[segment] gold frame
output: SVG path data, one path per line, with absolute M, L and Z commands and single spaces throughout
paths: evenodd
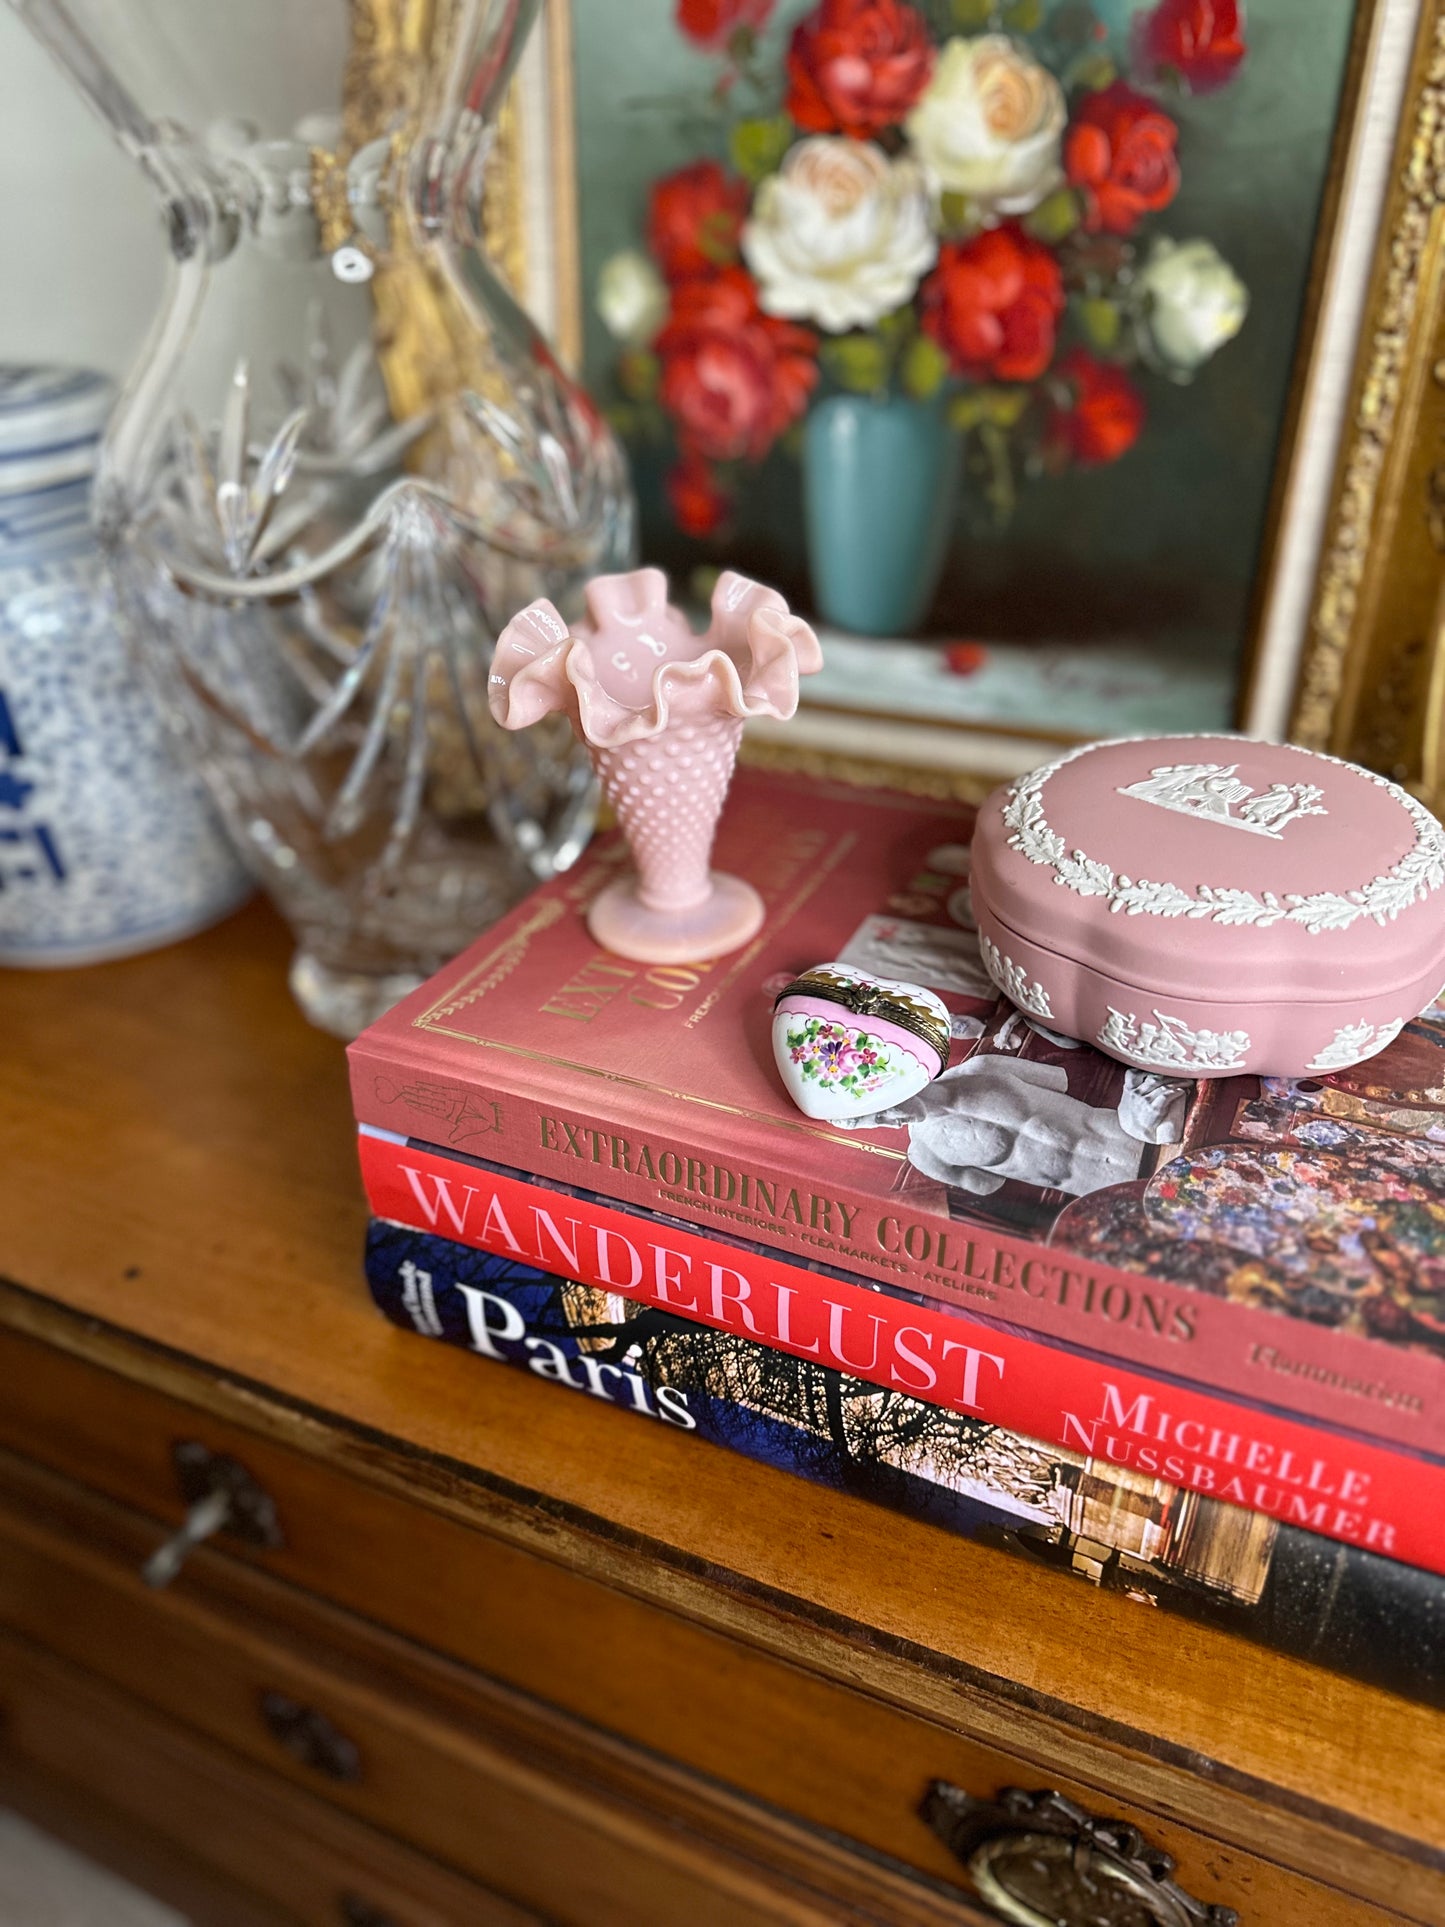
M 1445 551 L 1445 331 L 1441 319 L 1445 283 L 1445 4 L 1431 0 L 1421 20 L 1393 161 L 1392 184 L 1377 247 L 1308 629 L 1290 719 L 1290 732 L 1299 742 L 1369 763 L 1405 782 L 1439 807 L 1445 768 L 1445 629 L 1441 604 L 1442 558 Z
M 544 323 L 562 360 L 575 370 L 580 367 L 582 348 L 582 304 L 571 9 L 571 0 L 543 0 L 542 12 L 500 112 L 484 202 L 484 228 L 488 255 L 516 293 Z M 537 202 L 546 232 L 538 232 Z
M 1445 0 L 1360 0 L 1259 566 L 1259 576 L 1237 693 L 1237 725 L 1251 734 L 1281 735 L 1371 764 L 1445 808 L 1445 157 Z M 530 125 L 520 78 L 500 129 L 488 220 L 497 256 L 528 302 L 548 310 L 563 359 L 579 364 L 582 326 L 570 0 L 545 0 L 534 58 L 544 75 L 545 126 Z M 1020 770 L 1052 750 L 1049 732 L 975 730 L 954 724 L 958 753 L 941 754 L 938 729 L 921 750 L 905 742 L 911 725 L 877 719 L 878 755 L 857 741 L 862 717 L 850 713 L 836 743 L 820 727 L 749 742 L 745 756 L 829 775 L 875 772 L 929 794 L 972 798 L 1015 763 Z M 552 229 L 540 250 L 526 226 L 526 173 L 545 167 Z M 1361 252 L 1370 265 L 1366 299 L 1358 294 Z M 1333 462 L 1333 483 L 1320 501 L 1320 475 Z M 1343 358 L 1330 326 L 1347 326 Z M 1346 384 L 1331 365 L 1343 359 L 1353 368 Z M 1290 614 L 1290 572 L 1300 613 Z

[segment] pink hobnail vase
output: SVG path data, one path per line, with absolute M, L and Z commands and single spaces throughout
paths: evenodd
M 790 613 L 780 594 L 730 571 L 721 575 L 713 594 L 710 626 L 700 636 L 667 600 L 666 576 L 651 568 L 592 579 L 585 592 L 589 620 L 572 631 L 546 599 L 533 602 L 508 624 L 497 643 L 490 680 L 491 713 L 507 729 L 524 728 L 547 714 L 564 713 L 587 750 L 629 844 L 635 870 L 597 895 L 587 913 L 590 931 L 605 948 L 630 959 L 654 963 L 697 962 L 725 954 L 746 942 L 763 922 L 763 903 L 750 884 L 710 869 L 711 847 L 746 719 L 791 717 L 797 707 L 799 678 L 821 668 L 821 646 L 808 624 Z

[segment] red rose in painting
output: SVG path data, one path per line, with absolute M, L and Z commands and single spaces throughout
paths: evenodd
M 677 0 L 675 16 L 677 25 L 681 33 L 708 52 L 725 52 L 734 35 L 743 29 L 756 34 L 765 25 L 773 9 L 774 0 Z
M 1137 19 L 1134 43 L 1139 64 L 1149 76 L 1171 69 L 1181 75 L 1193 94 L 1207 93 L 1225 85 L 1235 74 L 1246 53 L 1241 9 L 1237 0 L 1162 0 L 1151 12 Z
M 1058 319 L 1065 305 L 1061 271 L 1054 253 L 1011 223 L 941 247 L 936 268 L 924 285 L 921 298 L 921 326 L 944 349 L 956 371 L 978 381 L 1026 382 L 1044 373 L 1053 357 Z
M 716 532 L 726 519 L 731 503 L 706 462 L 696 455 L 687 454 L 669 471 L 665 483 L 667 498 L 676 524 L 683 532 L 696 537 L 706 537 Z
M 866 139 L 900 122 L 922 93 L 932 73 L 935 49 L 923 16 L 901 0 L 823 0 L 794 30 L 786 60 L 789 87 L 784 109 L 799 128 L 811 133 L 840 133 Z
M 685 452 L 709 460 L 761 460 L 783 430 L 802 415 L 818 376 L 816 337 L 809 330 L 760 312 L 753 282 L 744 270 L 733 267 L 710 277 L 684 281 L 675 286 L 670 316 L 654 344 L 662 363 L 660 395 Z
M 691 275 L 707 274 L 738 259 L 738 241 L 748 204 L 747 183 L 730 177 L 715 160 L 701 160 L 662 178 L 654 184 L 650 197 L 647 229 L 649 246 L 664 275 L 672 282 Z
M 1106 465 L 1120 458 L 1136 442 L 1147 416 L 1144 399 L 1123 368 L 1099 360 L 1080 350 L 1074 350 L 1060 360 L 1057 371 L 1072 387 L 1072 404 L 1055 410 L 1047 440 L 1082 466 Z
M 1083 194 L 1085 227 L 1121 235 L 1131 233 L 1145 214 L 1160 210 L 1172 201 L 1180 184 L 1176 154 L 1177 126 L 1153 101 L 1119 80 L 1086 98 L 1067 134 L 1063 157 L 1068 178 Z

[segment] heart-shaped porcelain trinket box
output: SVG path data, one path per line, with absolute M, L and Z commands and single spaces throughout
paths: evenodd
M 915 984 L 875 977 L 847 965 L 832 963 L 812 967 L 788 984 L 775 1000 L 772 1032 L 775 1057 L 784 1084 L 795 1105 L 810 1118 L 831 1119 L 869 1115 L 905 1101 L 937 1077 L 948 1060 L 950 1033 L 949 1011 L 936 993 Z

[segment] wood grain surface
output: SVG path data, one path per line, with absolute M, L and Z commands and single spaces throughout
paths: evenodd
M 1115 1598 L 552 1387 L 394 1331 L 370 1309 L 360 1271 L 363 1217 L 341 1047 L 305 1026 L 285 991 L 286 935 L 259 904 L 204 937 L 150 957 L 83 972 L 0 976 L 0 1277 L 0 1321 L 267 1436 L 600 1582 L 936 1722 L 1068 1775 L 1350 1887 L 1354 1867 L 1371 1869 L 1360 1888 L 1422 1920 L 1445 1918 L 1445 1716 L 1222 1634 Z

